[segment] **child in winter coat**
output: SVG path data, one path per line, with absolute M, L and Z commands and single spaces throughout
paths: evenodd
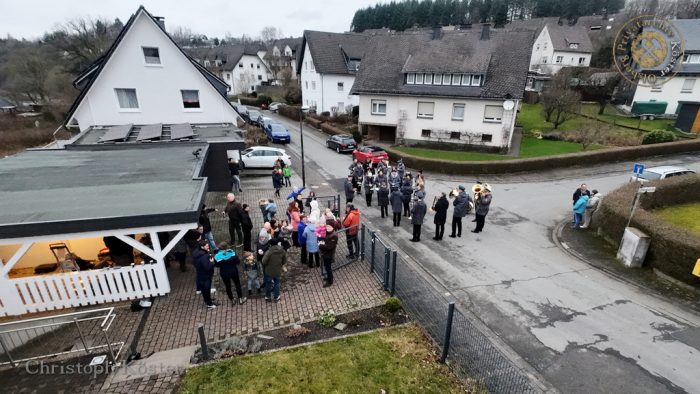
M 326 235 L 326 223 L 324 218 L 320 218 L 315 224 L 316 225 L 315 232 L 318 242 L 325 241 Z
M 277 212 L 277 206 L 273 199 L 269 199 L 267 204 L 265 206 L 265 215 L 264 220 L 268 221 L 272 220 Z
M 318 245 L 318 240 L 316 234 L 316 223 L 309 221 L 306 226 L 302 237 L 306 239 L 306 248 L 308 255 L 308 263 L 309 267 L 320 266 L 320 259 Z
M 283 247 L 285 251 L 291 247 L 292 227 L 287 220 L 283 220 L 280 226 L 280 230 L 278 234 L 278 238 L 281 246 Z
M 255 285 L 255 290 L 259 293 L 262 286 L 262 282 L 260 273 L 260 269 L 259 265 L 255 259 L 253 253 L 249 252 L 244 252 L 244 264 L 243 268 L 247 278 L 247 283 L 248 295 L 252 294 L 253 289 L 253 285 Z
M 287 187 L 291 187 L 291 175 L 292 177 L 291 168 L 288 166 L 284 166 L 282 169 L 285 185 Z
M 573 228 L 578 228 L 581 226 L 583 219 L 583 215 L 585 212 L 589 198 L 588 194 L 582 194 L 576 202 L 573 207 L 574 216 L 575 220 Z

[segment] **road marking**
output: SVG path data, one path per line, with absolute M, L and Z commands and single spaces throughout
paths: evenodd
M 321 185 L 326 186 L 330 185 L 326 182 L 322 182 Z
M 312 185 L 311 188 L 313 189 L 317 189 L 320 187 L 317 185 Z
M 567 244 L 566 242 L 561 242 L 561 245 L 566 249 L 570 249 L 570 248 Z

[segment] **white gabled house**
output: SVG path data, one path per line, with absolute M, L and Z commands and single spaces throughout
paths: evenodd
M 297 68 L 302 94 L 302 105 L 316 108 L 316 113 L 327 112 L 343 113 L 360 104 L 358 98 L 350 93 L 354 83 L 356 75 L 360 69 L 369 36 L 355 33 L 335 33 L 312 31 L 304 31 Z
M 197 62 L 226 83 L 231 94 L 242 94 L 255 92 L 259 86 L 271 83 L 273 76 L 268 64 L 263 60 L 267 53 L 261 45 L 230 44 L 211 47 L 190 48 L 186 49 Z
M 684 41 L 684 55 L 676 65 L 675 74 L 669 78 L 660 78 L 656 86 L 643 86 L 637 85 L 632 102 L 631 111 L 640 114 L 647 114 L 645 107 L 661 105 L 665 115 L 676 115 L 683 107 L 682 103 L 695 104 L 700 103 L 700 66 L 700 19 L 687 19 L 685 20 L 675 20 L 671 23 L 678 29 Z
M 265 58 L 264 58 L 273 73 L 273 77 L 278 81 L 282 81 L 284 72 L 289 72 L 290 77 L 293 79 L 298 79 L 297 70 L 297 62 L 300 55 L 300 50 L 302 39 L 300 38 L 286 38 L 275 40 L 271 46 Z
M 565 24 L 551 23 L 547 23 L 539 33 L 532 47 L 532 52 L 530 60 L 530 71 L 537 72 L 547 75 L 553 75 L 560 71 L 562 67 L 589 67 L 593 50 L 592 44 L 588 34 L 588 29 L 582 25 L 576 25 L 570 26 Z
M 360 96 L 359 125 L 370 137 L 386 142 L 417 146 L 430 146 L 453 149 L 468 147 L 488 151 L 504 151 L 510 147 L 518 104 L 522 98 L 527 78 L 529 57 L 534 32 L 522 31 L 491 30 L 487 24 L 480 30 L 444 31 L 438 29 L 373 36 L 368 43 L 364 59 L 353 88 L 353 94 Z
M 238 115 L 226 98 L 227 84 L 199 65 L 183 52 L 164 30 L 162 18 L 153 17 L 143 7 L 139 8 L 126 24 L 108 51 L 79 76 L 73 84 L 82 90 L 70 109 L 66 121 L 66 127 L 77 127 L 82 131 L 96 125 L 204 123 L 235 123 Z

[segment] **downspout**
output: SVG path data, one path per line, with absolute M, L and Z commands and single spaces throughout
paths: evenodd
M 321 106 L 321 113 L 324 112 L 324 87 L 323 78 L 323 74 L 319 73 L 319 74 L 321 77 L 321 97 L 322 101 Z

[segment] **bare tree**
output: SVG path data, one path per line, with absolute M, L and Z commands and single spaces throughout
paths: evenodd
M 261 31 L 260 35 L 261 39 L 264 43 L 269 44 L 280 37 L 282 35 L 280 30 L 278 28 L 271 26 L 265 26 Z
M 608 72 L 606 73 L 597 73 L 593 75 L 583 84 L 579 88 L 587 100 L 595 100 L 598 105 L 598 115 L 602 115 L 604 112 L 607 105 L 612 99 L 614 92 L 621 79 L 621 74 L 614 72 Z
M 68 59 L 73 63 L 71 71 L 77 71 L 87 66 L 100 56 L 105 53 L 114 40 L 121 27 L 121 22 L 117 20 L 111 22 L 101 19 L 91 19 L 77 18 L 69 21 L 62 25 L 56 30 L 45 35 L 43 40 L 57 49 L 65 53 Z
M 580 128 L 572 133 L 572 138 L 581 145 L 583 150 L 587 150 L 592 144 L 600 142 L 600 137 L 610 131 L 610 125 L 595 121 L 586 121 Z
M 546 116 L 546 120 L 554 124 L 554 129 L 556 129 L 562 124 L 568 120 L 577 116 L 579 111 L 581 98 L 579 93 L 567 88 L 552 87 L 546 89 L 542 94 L 543 108 Z

